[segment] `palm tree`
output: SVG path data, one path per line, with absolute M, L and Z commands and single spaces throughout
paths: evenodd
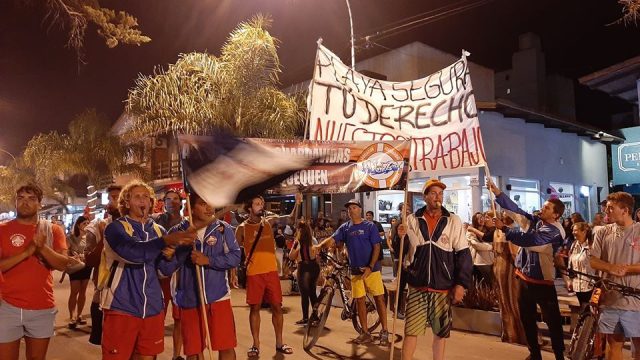
M 278 90 L 280 64 L 277 52 L 277 40 L 271 36 L 267 30 L 272 22 L 269 18 L 259 15 L 249 21 L 241 23 L 230 35 L 223 46 L 219 57 L 205 53 L 182 54 L 176 63 L 169 66 L 167 70 L 157 69 L 152 76 L 140 76 L 129 93 L 126 110 L 135 116 L 125 135 L 130 138 L 138 139 L 154 135 L 172 133 L 204 134 L 217 128 L 223 128 L 239 136 L 286 138 L 293 137 L 301 128 L 305 114 L 305 108 L 297 99 Z
M 98 189 L 104 188 L 112 182 L 114 174 L 133 173 L 145 179 L 147 171 L 128 160 L 138 150 L 132 146 L 121 143 L 118 137 L 110 133 L 109 120 L 103 115 L 97 113 L 95 109 L 89 109 L 76 116 L 69 125 L 67 134 L 60 134 L 54 131 L 46 134 L 37 135 L 29 141 L 24 153 L 24 158 L 28 166 L 35 170 L 35 180 L 44 187 L 60 190 L 65 180 L 75 175 L 82 175 L 87 177 L 89 185 L 93 185 Z

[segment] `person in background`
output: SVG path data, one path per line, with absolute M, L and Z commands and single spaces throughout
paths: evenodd
M 634 221 L 639 222 L 640 222 L 640 208 L 638 208 L 635 212 Z
M 100 307 L 100 299 L 101 291 L 97 288 L 98 272 L 98 267 L 100 263 L 104 246 L 104 230 L 111 221 L 120 217 L 117 203 L 122 187 L 118 185 L 112 185 L 107 188 L 108 202 L 105 207 L 106 219 L 97 219 L 89 224 L 85 229 L 86 235 L 87 247 L 93 250 L 85 255 L 85 265 L 94 269 L 92 277 L 92 281 L 94 285 L 94 293 L 90 307 L 91 319 L 91 332 L 89 338 L 90 343 L 96 345 L 101 345 L 102 333 L 103 312 Z
M 577 271 L 593 275 L 594 271 L 590 265 L 590 250 L 593 240 L 591 229 L 587 222 L 578 222 L 573 225 L 572 230 L 575 241 L 569 251 L 568 264 L 568 269 Z M 567 281 L 567 289 L 571 292 L 575 293 L 582 307 L 587 306 L 590 300 L 593 288 L 589 280 L 579 275 Z
M 595 230 L 596 227 L 606 225 L 605 221 L 604 220 L 604 213 L 600 212 L 598 212 L 594 214 L 594 216 L 593 221 L 591 225 L 592 230 L 595 231 L 596 229 Z
M 164 316 L 166 316 L 171 302 L 172 316 L 174 323 L 172 334 L 173 348 L 173 355 L 172 360 L 183 360 L 183 357 L 181 356 L 183 343 L 182 336 L 180 316 L 180 308 L 174 304 L 171 287 L 172 277 L 167 277 L 161 276 L 159 279 L 163 294 L 164 306 Z M 167 231 L 179 223 L 184 219 L 181 213 L 183 207 L 181 194 L 174 190 L 168 190 L 164 195 L 163 200 L 164 212 L 152 216 L 153 220 Z
M 477 284 L 482 281 L 486 284 L 492 285 L 493 281 L 493 271 L 494 255 L 492 242 L 493 240 L 493 231 L 496 227 L 493 227 L 492 217 L 489 217 L 489 222 L 485 219 L 492 214 L 487 213 L 486 215 L 477 211 L 472 218 L 472 224 L 467 228 L 466 237 L 469 243 L 474 266 L 474 277 Z M 490 242 L 484 240 L 490 237 Z M 489 223 L 489 226 L 484 225 Z
M 86 290 L 92 271 L 92 267 L 86 266 L 84 268 L 69 275 L 70 283 L 70 292 L 68 302 L 69 317 L 68 326 L 70 329 L 74 329 L 79 325 L 83 325 L 87 322 L 81 318 L 86 300 Z M 73 231 L 67 239 L 68 254 L 83 262 L 85 261 L 85 254 L 93 250 L 87 246 L 86 234 L 87 234 L 86 228 L 89 224 L 89 220 L 83 216 L 79 216 L 76 220 L 73 227 Z
M 289 259 L 297 262 L 297 280 L 301 295 L 302 316 L 301 320 L 296 321 L 296 325 L 306 325 L 309 320 L 313 322 L 318 320 L 317 314 L 313 313 L 309 319 L 309 305 L 314 308 L 318 300 L 316 286 L 320 271 L 320 267 L 317 261 L 317 255 L 313 245 L 317 244 L 311 233 L 311 229 L 307 221 L 301 220 L 298 224 L 298 228 L 292 248 L 289 254 Z

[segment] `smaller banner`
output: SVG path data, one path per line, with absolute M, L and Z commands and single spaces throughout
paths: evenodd
M 356 142 L 314 141 L 253 139 L 289 157 L 303 156 L 308 159 L 315 159 L 313 163 L 305 168 L 294 173 L 276 186 L 269 189 L 267 194 L 290 194 L 299 191 L 305 193 L 350 193 L 393 189 L 404 190 L 407 183 L 410 141 L 360 141 Z

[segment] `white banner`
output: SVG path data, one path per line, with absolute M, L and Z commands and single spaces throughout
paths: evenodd
M 373 79 L 354 71 L 343 63 L 337 56 L 319 44 L 308 103 L 310 114 L 310 140 L 351 141 L 412 140 L 409 164 L 412 171 L 433 171 L 484 166 L 486 161 L 477 114 L 477 110 L 470 79 L 468 64 L 465 56 L 448 67 L 421 79 L 403 82 L 392 82 Z

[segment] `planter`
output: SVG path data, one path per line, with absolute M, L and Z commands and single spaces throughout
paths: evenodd
M 455 329 L 475 332 L 492 335 L 501 336 L 502 332 L 502 324 L 501 317 L 499 312 L 471 309 L 454 306 L 452 307 L 453 321 L 453 328 Z

